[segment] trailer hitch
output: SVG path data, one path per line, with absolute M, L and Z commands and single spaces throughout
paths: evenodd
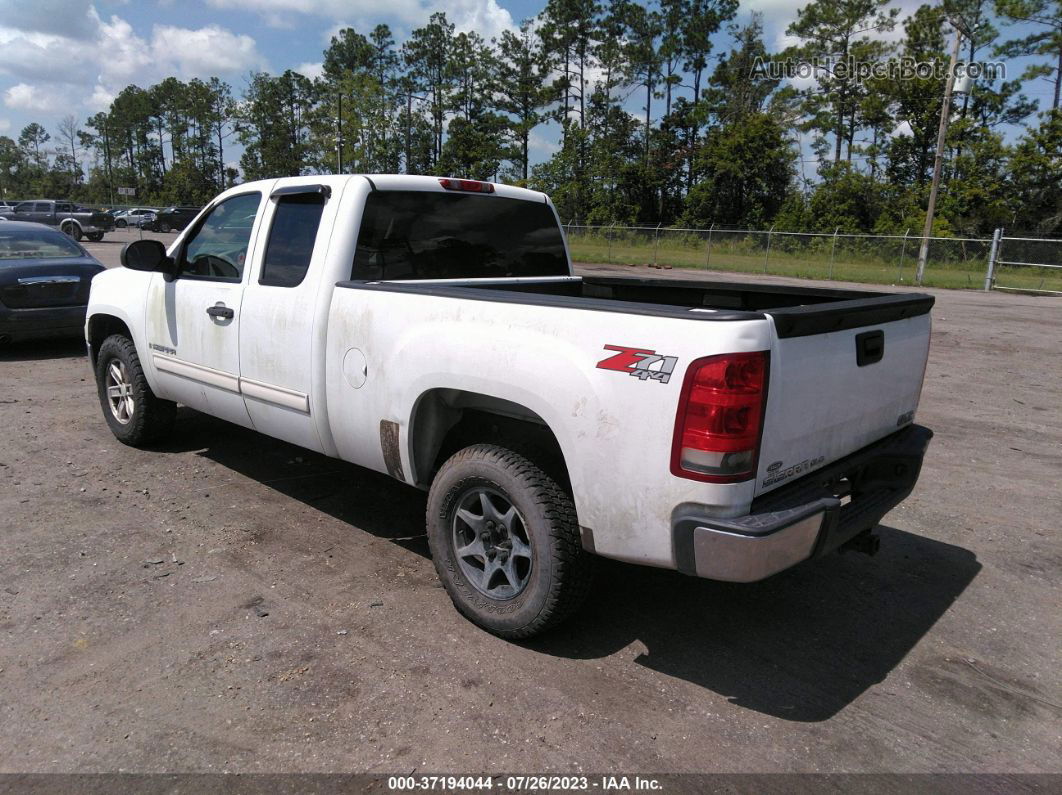
M 843 553 L 850 552 L 858 552 L 869 556 L 873 556 L 877 554 L 880 548 L 880 536 L 879 536 L 868 530 L 854 537 L 839 547 L 839 552 Z

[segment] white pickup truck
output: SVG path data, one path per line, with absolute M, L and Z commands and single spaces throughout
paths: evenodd
M 359 175 L 286 178 L 242 184 L 216 197 L 168 249 L 151 239 L 130 243 L 122 253 L 124 266 L 93 279 L 85 331 L 104 417 L 118 440 L 136 446 L 157 440 L 173 423 L 177 403 L 428 490 L 427 535 L 437 571 L 459 611 L 504 638 L 538 633 L 571 613 L 589 586 L 594 554 L 720 580 L 755 581 L 843 546 L 873 552 L 877 538 L 870 533 L 884 514 L 911 493 L 932 432 L 913 423 L 929 349 L 931 296 L 738 283 L 575 276 L 555 209 L 542 193 L 502 185 L 446 178 Z

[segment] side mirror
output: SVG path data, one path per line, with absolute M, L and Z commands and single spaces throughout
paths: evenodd
M 121 263 L 124 267 L 134 270 L 152 272 L 161 272 L 166 275 L 172 277 L 174 264 L 172 259 L 167 256 L 165 248 L 161 242 L 153 239 L 142 239 L 131 242 L 124 247 L 120 255 Z

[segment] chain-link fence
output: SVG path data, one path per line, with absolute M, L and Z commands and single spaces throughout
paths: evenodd
M 594 226 L 570 223 L 565 225 L 573 260 L 585 263 L 604 263 L 751 273 L 884 284 L 915 284 L 921 235 L 883 235 L 811 233 L 716 228 L 700 229 L 664 227 Z M 984 288 L 994 239 L 930 237 L 922 285 L 961 288 Z M 1004 280 L 1002 272 L 996 283 L 1015 289 L 1062 289 L 1062 270 L 1042 269 L 1047 275 L 1008 264 Z M 1038 256 L 1062 260 L 1062 240 L 1047 240 Z M 1004 238 L 1007 253 L 1011 256 L 1011 241 L 1017 238 Z

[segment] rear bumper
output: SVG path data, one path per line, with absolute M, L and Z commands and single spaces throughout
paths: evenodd
M 883 516 L 909 495 L 915 485 L 932 432 L 925 427 L 912 425 L 851 455 L 754 501 L 749 515 L 725 519 L 697 515 L 695 511 L 676 515 L 672 529 L 677 568 L 684 573 L 712 579 L 745 582 L 758 581 L 810 558 L 825 554 L 877 525 Z

